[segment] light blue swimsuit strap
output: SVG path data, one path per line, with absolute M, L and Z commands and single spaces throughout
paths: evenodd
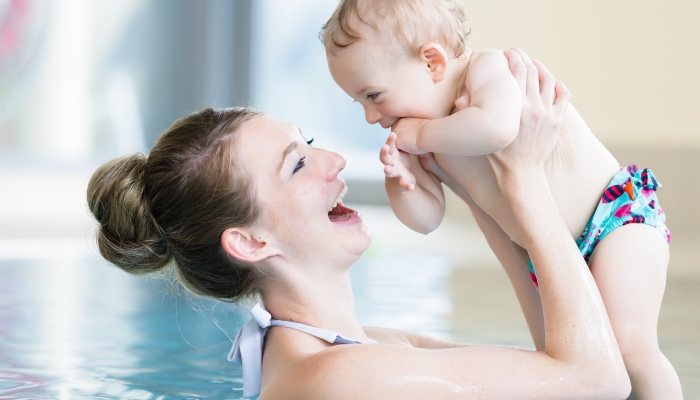
M 261 380 L 262 352 L 265 334 L 270 326 L 279 326 L 294 329 L 322 339 L 332 344 L 361 344 L 361 342 L 349 339 L 335 332 L 295 322 L 272 319 L 270 314 L 257 303 L 250 312 L 252 318 L 241 328 L 235 339 L 231 350 L 228 356 L 228 360 L 242 365 L 243 375 L 243 397 L 253 397 L 259 395 L 261 388 Z

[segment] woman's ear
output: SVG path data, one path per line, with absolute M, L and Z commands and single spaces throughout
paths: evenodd
M 442 81 L 445 77 L 446 72 L 448 65 L 448 57 L 443 47 L 437 43 L 429 42 L 420 47 L 420 58 L 422 63 L 426 64 L 429 72 L 436 83 Z
M 229 228 L 222 233 L 221 240 L 222 248 L 232 257 L 244 262 L 254 263 L 263 260 L 271 255 L 269 243 L 263 241 L 260 237 L 256 237 L 250 232 L 244 229 L 236 228 Z

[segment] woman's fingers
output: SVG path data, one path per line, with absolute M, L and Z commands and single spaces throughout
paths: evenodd
M 534 64 L 538 71 L 540 88 L 541 100 L 543 107 L 549 112 L 551 109 L 554 102 L 555 92 L 555 79 L 548 70 L 543 64 L 536 60 L 532 60 L 533 64 Z
M 571 95 L 562 81 L 557 80 L 555 84 L 555 88 L 556 98 L 553 105 L 552 109 L 554 116 L 555 120 L 560 120 L 564 114 L 570 102 Z
M 526 95 L 531 106 L 535 106 L 536 104 L 540 104 L 540 93 L 538 75 L 537 69 L 525 52 L 516 46 L 511 49 L 519 54 L 526 68 Z
M 523 103 L 527 102 L 526 101 L 527 83 L 527 69 L 522 59 L 518 53 L 514 51 L 509 49 L 504 51 L 504 54 L 508 59 L 511 72 L 515 78 L 520 88 L 523 99 Z

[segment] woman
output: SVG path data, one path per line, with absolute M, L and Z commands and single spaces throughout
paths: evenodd
M 88 188 L 88 203 L 100 226 L 98 241 L 102 256 L 129 272 L 139 274 L 161 270 L 172 260 L 180 281 L 192 292 L 231 302 L 258 292 L 270 314 L 258 307 L 240 334 L 231 358 L 242 358 L 246 395 L 254 395 L 261 388 L 261 399 L 400 398 L 625 398 L 630 392 L 629 381 L 602 302 L 589 271 L 556 209 L 541 166 L 555 144 L 559 121 L 568 103 L 569 93 L 541 65 L 539 72 L 528 58 L 509 51 L 510 64 L 524 94 L 520 135 L 511 145 L 489 159 L 520 226 L 532 259 L 539 267 L 546 336 L 546 351 L 539 352 L 512 348 L 455 344 L 393 329 L 362 328 L 356 317 L 348 269 L 370 245 L 371 235 L 358 213 L 339 202 L 346 189 L 340 174 L 346 163 L 340 155 L 309 146 L 295 126 L 251 109 L 206 110 L 180 119 L 162 136 L 148 157 L 136 155 L 108 162 L 93 175 Z M 426 165 L 440 178 L 443 174 L 426 158 Z M 294 329 L 268 328 L 271 313 L 274 323 Z

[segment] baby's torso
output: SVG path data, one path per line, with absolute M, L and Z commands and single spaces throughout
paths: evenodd
M 560 212 L 574 238 L 579 236 L 587 224 L 612 176 L 619 171 L 619 164 L 609 152 L 594 136 L 574 107 L 570 105 L 566 113 L 560 130 L 557 144 L 545 167 L 551 190 Z M 524 243 L 509 206 L 498 186 L 494 175 L 485 156 L 470 157 L 439 154 L 435 154 L 435 159 L 442 169 L 450 175 L 468 191 L 479 207 L 492 217 L 515 242 L 524 247 Z

